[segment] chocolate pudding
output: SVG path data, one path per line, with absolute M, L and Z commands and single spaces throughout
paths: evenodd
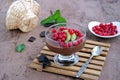
M 82 41 L 79 45 L 70 47 L 68 48 L 63 47 L 59 48 L 55 46 L 54 46 L 51 44 L 46 43 L 47 47 L 52 51 L 53 51 L 62 55 L 68 56 L 74 53 L 79 51 L 84 47 L 85 41 L 84 39 L 83 42 Z

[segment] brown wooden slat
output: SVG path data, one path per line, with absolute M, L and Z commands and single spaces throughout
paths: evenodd
M 99 42 L 91 40 L 86 40 L 86 43 L 97 45 L 101 46 L 110 47 L 110 44 L 108 43 Z
M 90 63 L 87 67 L 91 69 L 98 70 L 102 70 L 102 67 L 99 65 L 91 64 Z M 77 66 L 81 67 L 85 62 L 84 60 L 83 62 L 79 62 L 76 64 L 74 65 Z M 51 56 L 46 56 L 51 60 L 53 60 L 53 57 Z M 39 57 L 41 55 L 39 54 L 37 57 Z
M 90 64 L 101 65 L 101 66 L 105 63 L 103 61 L 93 60 L 93 58 L 90 62 Z M 89 59 L 86 58 L 80 57 L 80 62 L 85 62 Z
M 53 56 L 57 54 L 56 53 L 51 51 L 42 50 L 41 53 L 45 53 L 45 54 Z M 91 54 L 87 54 L 82 52 L 78 52 L 76 53 L 78 56 L 87 57 L 87 58 L 90 57 Z M 105 61 L 105 57 L 101 56 L 96 56 L 98 57 L 93 57 L 93 59 Z
M 82 48 L 80 52 L 84 52 L 91 53 L 92 49 L 84 48 Z M 101 56 L 106 56 L 108 52 L 103 51 L 101 54 Z M 43 50 L 50 51 L 46 45 L 43 49 Z
M 78 72 L 78 71 L 80 68 L 81 67 L 75 66 L 60 66 L 56 64 L 53 63 L 55 62 L 51 62 L 51 66 L 54 67 L 67 70 Z M 86 73 L 98 76 L 99 74 L 100 76 L 100 71 L 97 70 L 87 69 L 83 72 Z M 35 63 L 40 64 L 37 59 L 36 57 L 33 61 L 33 63 Z
M 40 53 L 45 53 L 49 55 L 55 55 L 56 53 L 51 51 L 46 47 L 44 47 L 43 51 L 42 49 Z M 82 50 L 84 49 L 80 50 L 84 52 L 84 53 L 89 52 L 90 54 L 91 50 L 92 49 L 86 49 Z M 102 56 L 106 56 L 107 54 L 107 52 L 103 52 L 105 51 L 101 52 L 100 56 L 101 55 Z
M 38 71 L 42 71 L 42 66 L 34 63 L 31 63 L 29 67 Z
M 57 54 L 54 52 L 45 50 L 41 50 L 40 54 L 41 53 L 42 53 L 53 56 Z
M 57 68 L 52 67 L 48 67 L 44 69 L 42 69 L 44 71 L 45 71 L 59 74 L 69 76 L 75 77 L 76 73 L 76 72 L 65 70 Z M 81 77 L 82 78 L 86 79 L 90 79 L 97 80 L 98 78 L 98 76 L 95 76 L 86 74 L 82 74 Z M 41 70 L 41 69 L 40 65 L 38 64 L 33 63 L 29 66 L 31 67 L 35 67 L 40 70 Z M 34 66 L 35 65 L 37 66 Z
M 96 45 L 90 44 L 85 44 L 84 46 L 85 48 L 89 48 L 93 49 Z M 102 46 L 102 50 L 107 51 L 109 51 L 109 47 L 106 47 Z
M 90 63 L 93 64 L 99 65 L 103 65 L 104 63 L 105 62 L 94 60 L 92 59 Z M 41 53 L 45 53 L 43 54 L 54 56 L 56 54 L 54 52 L 50 51 L 48 51 L 42 50 Z M 84 62 L 87 61 L 87 58 L 80 57 L 80 61 Z
M 89 58 L 91 55 L 92 54 L 87 54 L 82 52 L 78 52 L 76 53 L 78 56 L 85 57 Z M 93 59 L 105 61 L 106 58 L 102 56 L 95 56 L 97 57 L 93 57 Z
M 83 48 L 83 50 L 82 48 L 80 52 L 82 52 L 91 53 L 92 49 Z M 108 52 L 104 51 L 102 51 L 100 55 L 102 56 L 106 56 Z
M 90 64 L 87 66 L 87 68 L 96 70 L 100 70 L 101 72 L 102 68 L 102 67 L 98 65 Z M 74 65 L 77 66 L 81 67 L 84 63 L 85 62 L 79 62 L 76 64 Z

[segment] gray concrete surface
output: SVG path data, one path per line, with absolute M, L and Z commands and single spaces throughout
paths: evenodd
M 5 23 L 6 13 L 8 9 L 8 4 L 7 0 L 0 0 L 0 80 L 77 80 L 74 78 L 68 77 L 60 75 L 50 73 L 42 72 L 38 72 L 29 68 L 29 65 L 36 56 L 45 45 L 45 39 L 39 37 L 39 33 L 44 30 L 46 30 L 47 29 L 39 24 L 38 24 L 36 28 L 30 32 L 26 33 L 23 33 L 18 30 L 8 31 L 6 28 Z M 105 39 L 99 38 L 90 33 L 87 27 L 88 23 L 91 21 L 98 21 L 108 23 L 106 22 L 116 21 L 120 21 L 120 0 L 36 0 L 41 6 L 40 14 L 39 17 L 40 21 L 50 15 L 50 10 L 54 10 L 53 11 L 60 8 L 62 16 L 66 18 L 67 20 L 68 21 L 77 23 L 86 28 L 87 34 L 87 39 L 104 42 L 109 43 L 111 43 L 111 47 L 104 66 L 101 74 L 99 80 L 120 80 L 120 45 L 119 40 L 120 42 L 120 36 L 115 38 L 109 39 Z M 20 43 L 24 43 L 26 46 L 25 50 L 21 53 L 16 52 L 15 50 L 15 46 Z M 35 42 L 31 43 L 27 41 L 31 35 L 37 38 Z M 11 0 L 12 2 L 16 0 Z

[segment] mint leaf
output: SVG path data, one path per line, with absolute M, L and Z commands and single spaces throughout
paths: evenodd
M 55 17 L 56 16 L 53 15 L 49 16 L 49 17 L 45 19 L 40 22 L 42 24 L 40 25 L 44 25 L 48 23 L 54 23 L 55 21 Z
M 48 17 L 40 22 L 41 24 L 41 25 L 45 26 L 46 24 L 57 23 L 66 23 L 66 22 L 65 18 L 62 17 L 60 13 L 60 12 L 59 8 L 58 10 L 56 10 L 54 14 Z
M 56 10 L 55 15 L 54 13 L 54 17 L 56 20 L 59 16 L 60 18 L 60 10 Z
M 66 23 L 66 22 L 65 18 L 61 17 L 59 17 L 55 20 L 57 24 L 58 23 Z

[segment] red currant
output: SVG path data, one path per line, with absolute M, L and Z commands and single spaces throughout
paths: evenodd
M 56 29 L 52 29 L 52 33 L 56 33 L 57 32 Z

